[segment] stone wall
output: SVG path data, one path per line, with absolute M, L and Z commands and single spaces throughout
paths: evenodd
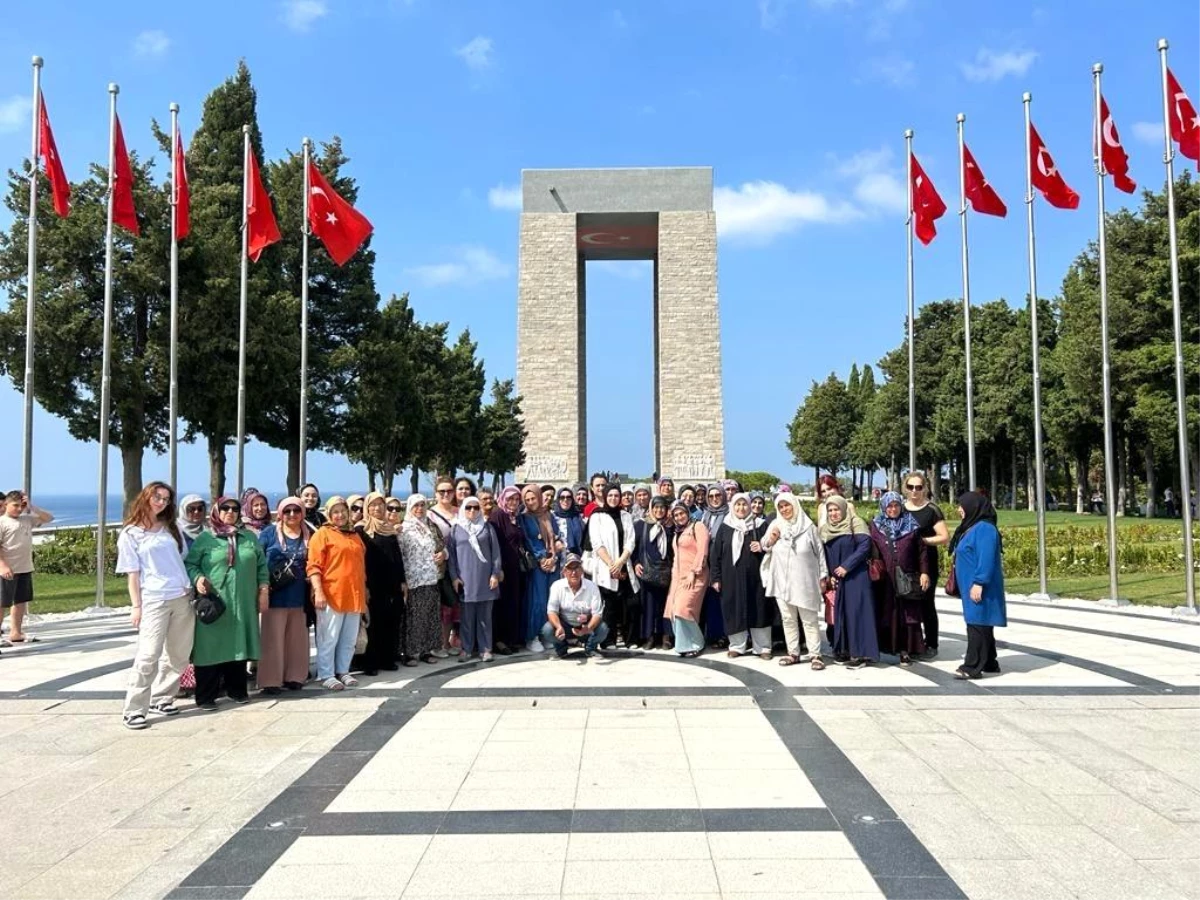
M 678 481 L 711 480 L 725 476 L 720 331 L 717 294 L 717 247 L 715 213 L 701 212 L 660 212 L 659 217 L 659 248 L 656 268 L 658 373 L 656 405 L 659 416 L 657 439 L 658 471 Z

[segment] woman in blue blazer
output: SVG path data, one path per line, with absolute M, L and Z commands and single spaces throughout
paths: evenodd
M 961 521 L 949 544 L 967 628 L 968 643 L 964 663 L 954 672 L 957 679 L 979 679 L 985 673 L 996 674 L 1000 672 L 997 656 L 994 627 L 1007 625 L 1002 558 L 1002 539 L 996 525 L 997 517 L 991 501 L 984 495 L 968 491 L 958 498 L 958 510 Z

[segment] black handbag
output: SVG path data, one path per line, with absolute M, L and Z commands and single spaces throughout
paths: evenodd
M 537 565 L 532 552 L 522 546 L 519 552 L 519 556 L 518 560 L 519 570 L 523 573 L 528 573 L 533 571 Z
M 439 579 L 438 586 L 441 606 L 452 609 L 458 605 L 459 597 L 448 574 Z
M 297 581 L 298 577 L 294 567 L 297 557 L 293 555 L 270 571 L 269 576 L 270 589 L 275 590 L 284 589 Z
M 915 596 L 918 592 L 917 588 L 918 582 L 912 576 L 905 572 L 897 565 L 895 569 L 893 578 L 895 591 L 897 596 L 903 598 L 909 598 Z
M 195 594 L 191 601 L 192 608 L 197 618 L 202 624 L 209 625 L 219 620 L 226 610 L 225 602 L 210 584 L 209 592 L 205 594 Z

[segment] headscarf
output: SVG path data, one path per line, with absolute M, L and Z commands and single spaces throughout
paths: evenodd
M 372 517 L 369 510 L 374 500 L 382 500 L 386 505 L 387 499 L 381 492 L 373 491 L 366 496 L 364 503 L 364 510 L 363 529 L 366 534 L 373 537 L 377 534 L 388 536 L 396 534 L 396 528 L 394 524 L 388 522 L 386 516 L 386 509 L 383 518 Z
M 739 561 L 743 548 L 746 534 L 752 523 L 751 514 L 748 509 L 745 517 L 739 518 L 733 510 L 739 500 L 744 500 L 749 506 L 749 497 L 744 493 L 736 493 L 729 502 L 730 513 L 724 520 L 723 524 L 732 529 L 734 533 L 732 546 L 733 552 L 733 560 L 735 564 Z
M 322 523 L 321 514 L 321 503 L 320 492 L 316 485 L 312 483 L 307 483 L 302 485 L 298 493 L 303 493 L 305 489 L 311 488 L 317 493 L 317 505 L 311 508 L 303 506 L 305 519 L 314 529 L 319 527 Z
M 292 506 L 299 507 L 302 515 L 300 529 L 300 535 L 304 545 L 307 546 L 310 537 L 313 532 L 313 528 L 303 516 L 305 512 L 305 508 L 299 497 L 290 496 L 282 499 L 276 507 L 276 528 L 278 541 L 281 547 L 285 546 L 286 537 L 283 529 L 284 519 L 283 512 L 285 508 Z
M 323 506 L 322 511 L 325 521 L 322 527 L 326 527 L 333 528 L 350 534 L 354 530 L 349 518 L 349 505 L 348 500 L 338 495 L 335 495 L 328 498 Z M 347 505 L 347 519 L 345 526 L 338 526 L 333 523 L 330 514 L 333 508 L 338 505 Z
M 579 517 L 582 514 L 575 500 L 575 496 L 573 490 L 568 487 L 562 487 L 556 495 L 552 515 L 557 518 L 567 519 Z M 570 508 L 563 510 L 559 502 L 564 495 L 569 496 L 571 503 Z
M 648 510 L 646 521 L 648 525 L 647 540 L 655 544 L 661 558 L 665 559 L 668 551 L 668 529 L 674 529 L 670 518 L 671 512 L 661 520 L 655 520 Z M 650 511 L 656 507 L 671 508 L 672 506 L 666 498 L 660 495 L 652 498 L 650 502 Z M 681 502 L 676 501 L 674 505 L 687 509 Z
M 503 511 L 504 515 L 509 516 L 511 522 L 515 523 L 520 510 L 519 503 L 517 512 L 512 514 L 509 513 L 506 505 L 508 498 L 515 495 L 521 501 L 521 491 L 516 487 L 510 485 L 501 490 L 497 498 L 497 505 Z
M 850 514 L 848 501 L 840 495 L 832 495 L 823 505 L 827 508 L 832 505 L 838 507 L 842 513 L 842 520 L 834 525 L 827 514 L 824 522 L 820 527 L 819 532 L 822 542 L 826 543 L 838 537 L 866 533 L 867 527 L 860 517 Z M 776 501 L 777 505 L 781 496 L 787 499 L 793 499 L 791 494 L 786 495 L 778 495 Z
M 363 495 L 355 494 L 351 494 L 345 499 L 348 509 L 348 513 L 352 522 L 352 513 L 348 508 L 355 505 L 355 502 L 363 503 L 363 514 L 364 518 L 356 526 L 352 524 L 351 527 L 363 527 L 363 523 L 365 520 L 365 504 Z M 330 509 L 330 504 L 326 503 L 326 510 Z
M 203 520 L 197 523 L 190 522 L 186 517 L 186 511 L 189 506 L 204 503 L 203 498 L 196 494 L 189 494 L 183 498 L 178 509 L 177 527 L 190 541 L 194 541 L 202 532 L 204 527 Z
M 234 497 L 220 496 L 214 503 L 210 515 L 210 528 L 215 536 L 219 538 L 226 538 L 227 544 L 227 552 L 226 561 L 228 566 L 232 569 L 236 558 L 236 541 L 241 526 L 240 515 L 238 522 L 232 525 L 226 525 L 220 519 L 220 507 L 224 504 L 230 502 L 238 502 Z
M 714 508 L 709 504 L 706 490 L 703 506 L 701 520 L 708 530 L 710 534 L 714 535 L 729 513 L 730 505 L 722 490 L 721 497 L 721 503 L 718 507 Z M 711 488 L 719 488 L 719 485 L 715 484 Z
M 468 537 L 469 544 L 476 555 L 481 562 L 488 562 L 480 547 L 479 538 L 487 524 L 486 518 L 482 515 L 482 505 L 478 498 L 472 496 L 465 499 L 461 505 L 454 523 L 464 530 Z M 472 520 L 466 516 L 466 510 L 470 505 L 480 509 L 480 514 L 476 519 Z
M 890 541 L 896 541 L 919 528 L 915 518 L 904 506 L 903 500 L 897 491 L 888 491 L 880 498 L 880 512 L 873 521 L 876 527 L 887 536 Z M 899 503 L 901 512 L 900 516 L 893 518 L 887 517 L 886 510 L 891 503 Z
M 428 532 L 432 526 L 426 521 L 428 506 L 428 500 L 423 494 L 414 493 L 409 495 L 405 503 L 406 512 L 403 527 L 407 529 L 410 525 Z M 414 510 L 417 505 L 424 506 L 426 510 L 425 514 L 419 516 L 415 514 Z
M 785 492 L 779 492 L 775 498 L 777 516 L 775 522 L 781 539 L 793 541 L 815 526 L 795 495 Z M 781 501 L 789 505 L 793 511 L 793 516 L 790 520 L 784 516 L 777 504 Z
M 539 533 L 548 551 L 552 551 L 554 544 L 554 536 L 550 513 L 542 501 L 541 491 L 538 485 L 531 484 L 526 486 L 522 494 L 523 501 L 526 494 L 532 493 L 535 497 L 535 507 L 531 510 L 527 501 L 525 515 L 531 517 L 538 526 Z
M 254 488 L 247 488 L 242 494 L 240 500 L 242 512 L 242 523 L 256 531 L 260 531 L 271 523 L 271 516 L 269 504 L 265 495 Z M 252 501 L 258 497 L 262 497 L 267 503 L 267 514 L 261 518 L 255 518 L 251 515 Z
M 726 479 L 721 484 L 723 490 L 726 490 L 732 487 L 737 493 L 741 493 L 742 489 L 739 483 L 734 479 Z
M 964 517 L 956 529 L 948 545 L 948 551 L 952 556 L 958 543 L 972 527 L 981 522 L 989 522 L 994 526 L 998 525 L 997 515 L 991 500 L 982 494 L 974 491 L 969 491 L 958 497 L 957 505 L 963 508 Z M 999 549 L 1003 550 L 1001 541 Z

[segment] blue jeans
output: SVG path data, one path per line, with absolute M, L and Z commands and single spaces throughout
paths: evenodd
M 595 652 L 600 644 L 608 637 L 609 629 L 605 623 L 601 622 L 594 631 L 584 639 L 571 634 L 571 627 L 564 623 L 564 639 L 561 641 L 556 638 L 554 625 L 547 620 L 541 631 L 541 639 L 544 644 L 552 644 L 556 653 L 561 657 L 566 656 L 571 642 L 578 642 L 583 641 L 586 652 L 591 653 Z
M 343 675 L 349 673 L 359 628 L 360 613 L 339 613 L 328 608 L 317 611 L 316 635 L 317 665 L 318 678 L 323 681 L 336 675 Z

